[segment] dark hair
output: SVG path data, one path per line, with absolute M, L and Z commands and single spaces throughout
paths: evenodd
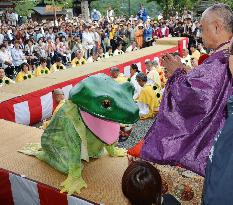
M 139 73 L 140 72 L 138 68 L 137 64 L 132 64 L 131 67 L 132 69 Z
M 25 65 L 29 68 L 29 64 L 27 63 L 23 63 L 21 64 L 21 68 L 22 72 Z
M 161 205 L 162 182 L 162 180 L 158 170 L 149 163 L 144 161 L 136 161 L 131 163 L 124 173 L 124 174 L 122 178 L 122 189 L 123 193 L 128 199 L 132 205 L 151 205 L 153 204 L 157 205 Z
M 1 44 L 0 47 L 0 49 L 4 47 L 6 48 L 6 45 L 5 44 Z
M 62 61 L 61 57 L 57 57 L 55 60 L 55 62 L 61 62 Z
M 40 62 L 41 64 L 47 62 L 45 58 L 40 58 Z

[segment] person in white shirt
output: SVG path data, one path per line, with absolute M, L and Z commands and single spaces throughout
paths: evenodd
M 88 26 L 86 26 L 82 35 L 82 40 L 83 46 L 85 50 L 85 55 L 86 59 L 89 57 L 92 50 L 95 44 L 94 38 L 93 37 L 93 33 L 89 31 L 89 30 Z
M 117 50 L 115 50 L 113 55 L 115 56 L 120 55 L 125 53 L 122 51 L 122 44 L 118 44 L 118 45 L 116 49 Z
M 89 57 L 87 61 L 87 63 L 92 63 L 100 60 L 98 53 L 93 53 L 92 56 Z
M 12 62 L 13 60 L 10 54 L 7 50 L 5 45 L 3 44 L 1 44 L 0 47 L 0 63 L 2 64 L 2 68 L 4 68 L 4 69 L 8 67 L 8 66 L 12 66 Z
M 15 43 L 14 47 L 11 51 L 11 55 L 13 60 L 13 64 L 16 68 L 17 73 L 20 69 L 20 65 L 25 62 L 26 62 L 26 59 L 24 54 L 23 53 L 22 49 L 19 48 L 19 41 L 16 40 Z
M 135 41 L 133 41 L 130 46 L 126 49 L 126 53 L 138 50 L 137 45 Z
M 133 85 L 135 89 L 133 97 L 134 101 L 135 100 L 137 99 L 140 93 L 141 89 L 141 87 L 138 83 L 136 79 L 137 74 L 140 72 L 137 65 L 136 64 L 132 64 L 130 67 L 130 72 L 131 76 L 130 81 Z
M 109 23 L 113 22 L 114 18 L 114 11 L 111 6 L 110 6 L 107 11 L 107 16 L 106 14 L 107 18 L 107 19 Z

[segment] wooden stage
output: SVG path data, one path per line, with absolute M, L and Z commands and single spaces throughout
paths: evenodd
M 60 173 L 45 163 L 35 158 L 16 152 L 28 143 L 35 143 L 40 142 L 40 138 L 42 134 L 43 130 L 14 123 L 2 120 L 0 120 L 0 127 L 1 133 L 0 137 L 1 141 L 0 158 L 0 167 L 13 172 L 17 174 L 24 175 L 28 178 L 51 186 L 59 189 L 59 184 L 66 179 L 66 176 Z M 124 197 L 121 190 L 121 178 L 125 169 L 127 168 L 128 162 L 127 157 L 119 158 L 114 158 L 107 156 L 101 158 L 87 163 L 86 162 L 82 175 L 88 186 L 86 189 L 82 189 L 80 196 L 81 197 L 97 203 L 103 203 L 106 205 L 128 205 L 127 201 Z

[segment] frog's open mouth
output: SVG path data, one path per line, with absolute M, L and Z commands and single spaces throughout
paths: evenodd
M 118 140 L 120 131 L 120 123 L 102 119 L 94 116 L 84 111 L 80 110 L 80 111 L 82 118 L 86 125 L 91 131 L 94 134 L 101 140 L 107 144 L 109 144 L 109 145 L 114 143 Z

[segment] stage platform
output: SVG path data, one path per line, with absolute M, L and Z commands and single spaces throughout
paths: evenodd
M 38 143 L 43 132 L 43 130 L 10 122 L 4 120 L 0 120 L 0 125 L 1 133 L 0 138 L 1 142 L 0 157 L 0 168 L 18 174 L 36 182 L 45 184 L 54 188 L 60 189 L 59 185 L 66 179 L 66 176 L 57 171 L 45 163 L 33 157 L 22 154 L 16 151 L 23 148 L 28 143 Z M 127 205 L 128 201 L 124 197 L 121 190 L 121 179 L 125 170 L 128 165 L 128 158 L 126 157 L 113 158 L 106 155 L 98 159 L 92 160 L 88 163 L 85 163 L 84 169 L 82 175 L 88 186 L 86 189 L 82 189 L 82 193 L 77 196 L 97 204 L 114 205 Z M 202 189 L 203 183 L 203 177 L 197 175 L 179 167 L 164 166 L 155 164 L 154 166 L 158 168 L 164 181 L 164 188 L 165 192 L 171 193 L 179 199 L 183 205 L 197 205 L 201 204 Z M 0 170 L 0 187 L 1 185 L 1 169 Z M 134 158 L 130 157 L 131 160 L 139 160 Z M 1 203 L 1 190 L 0 192 L 0 205 Z
M 13 172 L 17 174 L 26 176 L 28 178 L 48 185 L 60 189 L 59 184 L 66 179 L 66 176 L 60 173 L 45 163 L 33 157 L 27 156 L 16 151 L 24 147 L 28 143 L 35 143 L 40 142 L 40 138 L 42 134 L 43 130 L 14 123 L 2 120 L 0 120 L 0 127 L 1 133 L 0 138 L 1 142 L 0 157 L 0 168 Z M 88 186 L 85 190 L 84 188 L 79 196 L 99 204 L 112 205 L 126 205 L 128 204 L 121 191 L 121 178 L 125 169 L 127 168 L 128 162 L 127 157 L 119 158 L 114 158 L 107 156 L 103 156 L 103 157 L 85 164 L 82 175 Z M 1 195 L 0 198 L 0 205 L 1 201 Z

